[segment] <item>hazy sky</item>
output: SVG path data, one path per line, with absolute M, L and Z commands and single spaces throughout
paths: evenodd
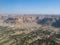
M 60 14 L 60 0 L 0 0 L 0 14 Z

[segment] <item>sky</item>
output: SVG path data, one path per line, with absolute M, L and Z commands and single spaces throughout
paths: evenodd
M 60 0 L 0 0 L 0 14 L 60 14 Z

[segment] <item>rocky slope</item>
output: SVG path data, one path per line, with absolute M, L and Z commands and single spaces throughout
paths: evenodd
M 0 18 L 0 45 L 60 45 L 60 29 L 58 28 L 54 28 L 56 24 L 58 26 L 60 22 L 60 17 L 58 16 L 4 16 Z M 52 26 L 53 26 L 53 27 L 52 28 Z
M 35 23 L 44 25 L 48 26 L 52 26 L 57 28 L 60 27 L 60 16 L 52 16 L 54 15 L 50 16 L 47 16 L 43 15 L 45 16 L 38 15 L 40 16 L 36 16 L 30 15 L 32 16 L 17 16 L 19 17 L 14 16 L 6 17 L 8 16 L 4 16 L 0 19 L 0 23 L 2 20 L 2 23 L 10 24 L 14 24 L 15 26 L 15 24 L 19 25 L 23 23 L 25 24 L 26 23 L 31 23 L 35 22 Z

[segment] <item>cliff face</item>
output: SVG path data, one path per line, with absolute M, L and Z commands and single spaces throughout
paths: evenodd
M 35 22 L 35 23 L 43 25 L 47 25 L 48 26 L 49 25 L 55 27 L 60 27 L 60 16 L 43 16 L 39 15 L 41 16 L 14 16 L 8 17 L 10 16 L 4 16 L 0 17 L 0 23 L 13 24 L 19 24 L 19 25 L 23 23 L 31 23 Z
M 9 17 L 5 20 L 4 21 L 4 22 L 9 23 L 13 22 L 14 23 L 26 23 L 35 22 L 36 21 L 36 17 L 29 16 L 27 17 L 20 16 L 22 17 L 19 17 L 15 18 L 11 17 L 9 19 Z
M 52 23 L 52 26 L 57 27 L 57 28 L 60 27 L 60 19 L 58 20 L 55 21 L 57 22 Z
M 58 27 L 56 28 L 60 27 L 60 18 L 58 17 L 59 18 L 54 17 L 56 18 L 45 18 L 41 20 L 40 19 L 38 20 L 37 21 L 38 24 L 47 25 L 53 26 L 54 27 Z

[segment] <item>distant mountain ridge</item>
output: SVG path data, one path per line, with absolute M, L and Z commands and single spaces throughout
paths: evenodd
M 26 16 L 28 15 L 18 16 L 20 15 L 16 16 L 18 15 L 14 16 L 15 15 L 11 16 L 13 15 L 9 16 L 11 15 L 7 16 L 0 16 L 0 23 L 3 19 L 3 23 L 11 24 L 9 23 L 14 24 L 19 24 L 20 25 L 22 23 L 30 23 L 34 22 L 38 24 L 45 25 L 49 26 L 48 25 L 58 28 L 59 26 L 60 28 L 60 16 L 58 15 L 59 16 L 55 15 L 56 16 L 52 15 L 37 15 L 33 16 L 35 15 L 30 15 Z
M 40 19 L 38 20 L 37 21 L 38 24 L 46 25 L 50 25 L 54 27 L 58 27 L 56 28 L 60 27 L 60 17 L 57 17 L 53 18 L 45 18 L 41 20 Z

